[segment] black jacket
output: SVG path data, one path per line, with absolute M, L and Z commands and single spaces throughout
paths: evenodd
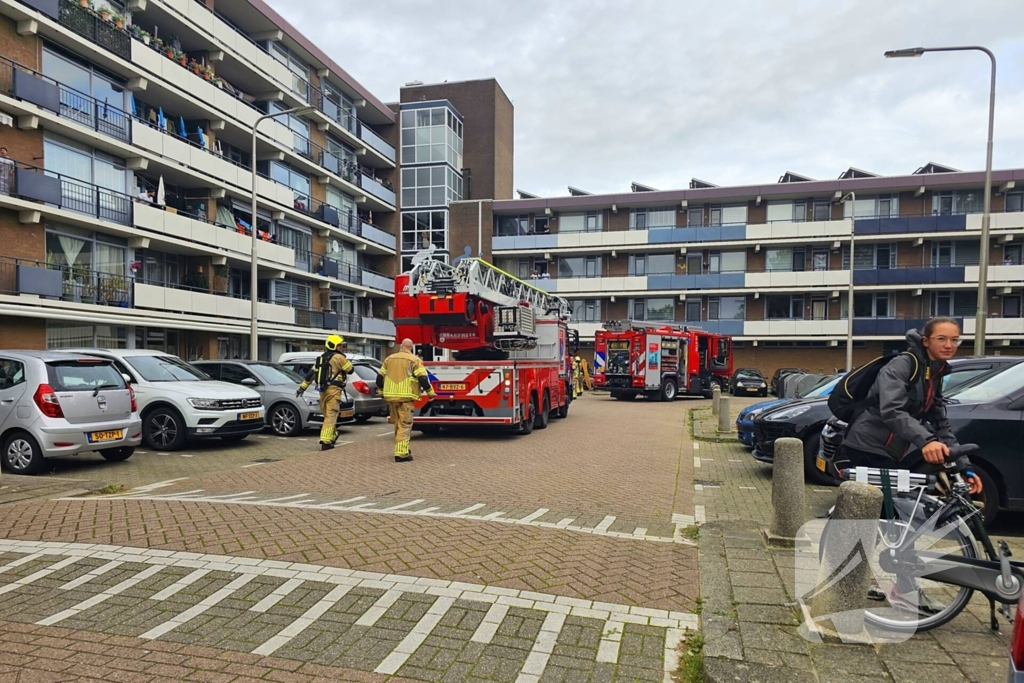
M 896 461 L 900 460 L 909 452 L 921 448 L 929 442 L 937 440 L 951 446 L 957 443 L 946 415 L 944 401 L 941 392 L 942 378 L 949 373 L 949 365 L 943 361 L 929 361 L 917 330 L 911 330 L 906 335 L 909 353 L 899 355 L 881 369 L 868 395 L 869 407 L 850 423 L 844 443 L 854 449 L 888 457 Z

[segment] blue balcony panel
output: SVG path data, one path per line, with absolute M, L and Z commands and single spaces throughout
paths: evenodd
M 682 288 L 675 284 L 676 279 L 680 279 L 679 276 L 665 275 L 648 275 L 647 280 L 648 290 L 668 290 Z
M 746 240 L 746 225 L 728 225 L 721 227 L 721 240 L 726 241 L 731 241 Z
M 710 333 L 737 336 L 743 335 L 744 331 L 744 322 L 737 320 L 722 320 L 720 321 L 710 321 L 694 322 L 692 326 L 700 328 Z
M 492 238 L 492 251 L 509 250 L 515 249 L 516 238 L 512 236 L 496 236 Z

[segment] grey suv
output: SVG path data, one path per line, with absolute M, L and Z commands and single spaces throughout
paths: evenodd
M 5 468 L 16 474 L 34 474 L 43 470 L 45 457 L 97 451 L 110 462 L 127 460 L 141 441 L 142 431 L 135 395 L 116 368 L 109 360 L 56 351 L 0 351 L 0 459 Z
M 290 436 L 300 433 L 305 427 L 318 426 L 323 423 L 323 416 L 319 411 L 319 393 L 311 387 L 299 399 L 294 395 L 302 379 L 281 365 L 266 362 L 234 360 L 219 361 L 200 361 L 192 363 L 215 379 L 248 387 L 259 393 L 266 408 L 266 423 L 278 436 Z M 342 403 L 338 424 L 350 423 L 354 421 L 353 403 L 347 391 Z

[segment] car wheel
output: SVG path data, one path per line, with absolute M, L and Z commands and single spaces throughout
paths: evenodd
M 131 457 L 135 451 L 135 447 L 121 447 L 119 448 L 107 449 L 99 451 L 101 456 L 108 461 L 115 462 L 119 462 L 124 461 Z
M 534 428 L 535 417 L 537 409 L 537 402 L 536 395 L 531 395 L 531 396 L 528 406 L 528 411 L 519 426 L 519 433 L 523 435 L 527 435 L 531 434 Z
M 986 469 L 978 465 L 974 465 L 974 470 L 977 476 L 981 479 L 983 490 L 980 497 L 974 497 L 975 501 L 983 503 L 982 514 L 985 525 L 988 526 L 994 521 L 999 511 L 999 488 L 996 482 Z
M 810 436 L 804 442 L 804 465 L 806 482 L 817 485 L 830 486 L 837 486 L 838 482 L 830 475 L 826 472 L 822 472 L 816 468 L 816 459 L 819 451 L 821 435 L 819 428 Z
M 545 391 L 541 410 L 535 414 L 536 416 L 534 424 L 535 429 L 544 429 L 548 426 L 551 412 L 549 395 Z
M 4 465 L 11 473 L 16 474 L 30 475 L 39 473 L 44 467 L 44 459 L 42 451 L 38 443 L 30 434 L 23 432 L 17 432 L 12 434 L 3 442 L 2 461 Z
M 759 396 L 762 397 L 767 397 L 768 393 L 768 391 L 767 389 L 763 389 L 759 392 Z
M 294 406 L 284 403 L 271 408 L 269 422 L 274 433 L 279 436 L 292 436 L 301 430 L 302 425 L 297 411 Z
M 675 380 L 666 379 L 663 384 L 661 394 L 661 400 L 667 402 L 674 401 L 677 395 L 677 386 Z
M 174 451 L 183 447 L 186 440 L 186 432 L 184 422 L 177 412 L 169 408 L 157 408 L 145 416 L 143 424 L 143 438 L 148 448 L 158 451 Z
M 228 435 L 220 437 L 222 441 L 228 444 L 236 444 L 241 442 L 245 440 L 248 436 L 248 434 L 237 434 L 233 435 Z
M 365 413 L 357 414 L 356 413 L 355 418 L 356 422 L 361 423 L 365 423 L 372 419 L 373 415 Z

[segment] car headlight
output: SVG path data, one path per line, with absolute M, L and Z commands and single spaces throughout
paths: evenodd
M 807 412 L 812 408 L 808 405 L 798 406 L 768 415 L 765 419 L 769 421 L 786 421 L 799 416 Z
M 745 419 L 752 420 L 763 412 L 764 412 L 764 408 L 758 408 L 749 411 L 741 416 Z
M 202 410 L 219 410 L 221 406 L 219 399 L 195 398 L 187 398 L 187 402 L 194 408 Z
M 304 396 L 303 398 L 307 406 L 311 407 L 319 405 L 319 399 L 313 396 Z
M 759 384 L 760 389 L 761 388 L 765 388 L 767 386 L 766 383 L 767 382 L 761 381 Z

